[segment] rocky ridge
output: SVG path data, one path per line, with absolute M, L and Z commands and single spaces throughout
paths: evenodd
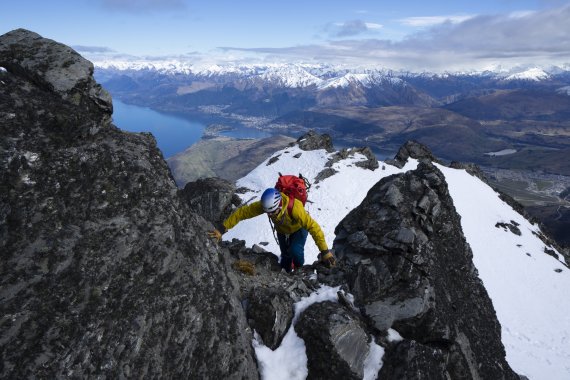
M 124 133 L 110 123 L 110 102 L 91 101 L 96 88 L 89 70 L 67 70 L 67 62 L 74 62 L 71 67 L 90 67 L 89 63 L 67 47 L 24 30 L 17 30 L 0 37 L 0 65 L 8 70 L 0 72 L 1 164 L 0 191 L 0 315 L 0 378 L 132 377 L 259 378 L 251 343 L 252 336 L 238 294 L 238 283 L 227 256 L 207 239 L 206 232 L 212 225 L 190 210 L 178 195 L 176 186 L 151 134 Z M 54 77 L 78 84 L 66 87 L 54 84 Z M 41 67 L 30 77 L 27 70 Z
M 0 71 L 1 165 L 0 192 L 0 311 L 0 378 L 114 377 L 260 378 L 252 344 L 254 328 L 266 346 L 276 348 L 291 325 L 293 304 L 324 283 L 341 287 L 338 301 L 315 304 L 304 311 L 294 329 L 306 341 L 309 379 L 362 378 L 366 352 L 373 339 L 387 350 L 378 379 L 518 379 L 506 362 L 495 312 L 475 270 L 442 174 L 427 159 L 414 171 L 385 178 L 371 189 L 363 203 L 339 224 L 334 245 L 339 259 L 338 267 L 331 270 L 314 263 L 291 275 L 280 273 L 276 256 L 257 245 L 247 249 L 241 241 L 224 242 L 218 247 L 205 237 L 212 224 L 200 215 L 218 222 L 232 206 L 232 187 L 212 180 L 178 190 L 152 135 L 122 132 L 110 123 L 110 103 L 91 101 L 89 87 L 75 97 L 75 86 L 60 94 L 42 74 L 70 77 L 63 63 L 72 60 L 90 66 L 70 49 L 22 29 L 0 37 L 0 65 L 9 71 Z M 399 330 L 404 340 L 394 341 L 387 338 L 389 328 Z M 43 67 L 37 79 L 25 74 L 25 67 Z M 93 83 L 88 69 L 77 77 L 76 83 Z M 61 52 L 46 61 L 43 51 Z M 306 149 L 322 149 L 321 143 Z

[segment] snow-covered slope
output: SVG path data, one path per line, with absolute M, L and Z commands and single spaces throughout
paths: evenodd
M 281 87 L 295 88 L 300 87 L 309 87 L 315 85 L 319 85 L 322 81 L 322 80 L 306 71 L 302 67 L 294 65 L 281 65 L 283 66 L 270 67 L 259 76 L 264 81 L 275 85 Z
M 515 371 L 532 379 L 570 379 L 570 305 L 568 294 L 570 287 L 570 270 L 563 264 L 564 260 L 553 247 L 547 247 L 538 236 L 540 228 L 532 224 L 499 198 L 497 193 L 477 178 L 470 175 L 463 170 L 457 170 L 439 166 L 445 176 L 457 211 L 461 216 L 462 229 L 473 251 L 475 265 L 492 301 L 502 328 L 502 340 L 506 350 L 507 360 Z M 520 230 L 520 236 L 514 233 L 507 227 L 496 227 L 497 223 L 515 226 Z M 558 259 L 546 254 L 545 249 L 551 250 Z
M 494 305 L 502 330 L 502 340 L 506 350 L 508 362 L 515 371 L 533 380 L 550 379 L 570 379 L 570 304 L 567 293 L 570 288 L 570 271 L 554 248 L 548 247 L 538 236 L 541 230 L 511 208 L 486 184 L 462 170 L 439 166 L 445 176 L 457 211 L 461 216 L 462 229 L 474 255 L 474 263 Z M 366 159 L 358 155 L 332 165 L 338 173 L 313 186 L 309 192 L 309 202 L 306 208 L 323 229 L 328 245 L 332 247 L 335 228 L 348 212 L 360 204 L 371 187 L 385 176 L 415 169 L 418 161 L 410 160 L 402 170 L 380 162 L 380 168 L 372 171 L 355 166 L 353 162 Z M 294 147 L 274 153 L 280 159 L 269 166 L 267 160 L 236 184 L 253 190 L 241 196 L 246 201 L 257 200 L 264 189 L 274 185 L 279 172 L 286 174 L 302 174 L 312 180 L 322 170 L 330 155 L 323 150 L 303 151 Z M 223 236 L 225 240 L 236 238 L 245 240 L 249 246 L 265 242 L 270 243 L 264 248 L 277 254 L 279 250 L 266 217 L 260 217 L 242 222 Z M 317 259 L 318 250 L 309 236 L 306 246 L 305 262 L 310 263 Z M 545 253 L 545 249 L 550 250 L 556 258 Z M 520 235 L 513 233 L 508 225 L 515 231 L 520 229 Z M 300 152 L 300 158 L 294 158 Z
M 527 80 L 538 81 L 546 79 L 551 76 L 543 70 L 536 67 L 509 75 L 504 79 L 509 80 Z

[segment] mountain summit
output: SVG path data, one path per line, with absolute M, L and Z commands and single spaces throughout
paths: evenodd
M 233 185 L 213 180 L 179 191 L 152 135 L 122 132 L 111 123 L 112 100 L 93 78 L 90 64 L 68 47 L 21 29 L 0 36 L 0 163 L 2 167 L 0 179 L 0 378 L 124 378 L 323 379 L 519 379 L 568 379 L 570 324 L 566 292 L 570 285 L 570 272 L 563 256 L 539 230 L 500 198 L 489 186 L 466 170 L 440 165 L 427 148 L 410 141 L 391 164 L 379 161 L 365 148 L 332 151 L 330 138 L 312 134 L 275 153 L 235 184 L 242 188 L 236 196 Z M 329 244 L 338 252 L 338 266 L 330 270 L 315 262 L 290 275 L 279 271 L 277 250 L 266 219 L 258 218 L 239 224 L 220 246 L 206 237 L 214 222 L 236 204 L 249 202 L 275 183 L 278 171 L 305 175 L 313 184 L 306 209 L 321 223 Z M 306 263 L 317 258 L 307 243 Z

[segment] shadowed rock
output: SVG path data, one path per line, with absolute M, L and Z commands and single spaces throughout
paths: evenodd
M 421 380 L 425 379 L 434 380 L 448 380 L 449 378 L 446 368 L 445 355 L 442 349 L 435 347 L 430 347 L 414 341 L 406 340 L 389 346 L 386 350 L 382 367 L 378 375 L 378 379 L 394 380 L 398 379 L 407 380 Z M 461 378 L 470 379 L 470 375 L 466 373 Z
M 334 149 L 330 135 L 326 134 L 321 135 L 311 130 L 297 140 L 299 147 L 303 150 L 308 151 L 313 150 L 324 149 L 331 153 Z
M 308 369 L 308 379 L 363 379 L 364 362 L 369 351 L 369 338 L 364 326 L 360 321 L 360 317 L 345 309 L 339 304 L 328 301 L 311 305 L 302 315 L 295 327 L 296 332 L 304 341 L 307 347 Z
M 276 288 L 269 288 L 255 287 L 252 290 L 248 299 L 247 315 L 250 326 L 260 335 L 264 344 L 274 351 L 280 345 L 282 340 L 290 326 L 293 318 L 293 301 L 284 289 Z
M 406 142 L 403 146 L 401 146 L 393 160 L 386 160 L 386 163 L 393 165 L 399 168 L 403 167 L 408 159 L 409 158 L 413 158 L 419 160 L 426 159 L 432 162 L 439 162 L 439 161 L 426 146 L 416 141 L 411 140 Z
M 218 178 L 207 178 L 187 183 L 181 193 L 182 197 L 186 200 L 191 209 L 215 225 L 217 229 L 222 229 L 222 222 L 241 204 L 241 200 L 235 193 L 236 187 L 228 181 Z

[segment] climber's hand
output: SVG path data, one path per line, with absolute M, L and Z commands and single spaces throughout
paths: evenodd
M 320 251 L 322 252 L 319 255 L 319 259 L 327 268 L 331 268 L 335 266 L 336 266 L 336 260 L 331 250 Z
M 209 237 L 213 239 L 218 243 L 222 240 L 222 234 L 219 230 L 215 229 L 213 231 L 209 231 L 208 234 Z

